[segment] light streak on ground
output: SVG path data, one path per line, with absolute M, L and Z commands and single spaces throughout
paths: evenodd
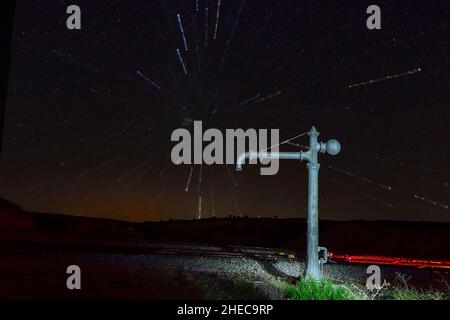
M 416 73 L 421 72 L 421 68 L 417 68 L 406 72 L 393 75 L 391 75 L 381 78 L 367 81 L 349 85 L 348 88 L 353 88 L 368 85 L 384 81 L 389 80 L 390 80 L 406 76 L 412 75 Z

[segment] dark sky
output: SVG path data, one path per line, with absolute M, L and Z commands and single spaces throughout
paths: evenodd
M 320 155 L 319 217 L 323 219 L 407 220 L 449 221 L 448 120 L 448 1 L 378 1 L 382 15 L 382 29 L 373 31 L 366 29 L 366 9 L 373 1 L 303 1 L 221 0 L 219 13 L 217 0 L 201 0 L 197 0 L 99 1 L 17 1 L 17 5 L 0 169 L 0 196 L 18 204 L 28 210 L 134 220 L 151 220 L 235 215 L 293 217 L 306 217 L 307 199 L 307 171 L 305 162 L 282 161 L 277 176 L 260 176 L 258 166 L 246 166 L 242 172 L 236 172 L 233 165 L 196 166 L 172 164 L 170 135 L 174 129 L 189 125 L 192 120 L 203 120 L 205 128 L 279 128 L 282 141 L 307 131 L 314 124 L 320 132 L 322 140 L 337 138 L 344 148 L 339 156 Z M 82 30 L 70 31 L 66 28 L 66 9 L 69 4 L 79 4 L 82 14 Z M 178 24 L 177 13 L 182 18 L 187 50 Z M 298 145 L 283 144 L 282 151 L 299 151 Z M 187 75 L 178 57 L 177 48 L 181 52 Z M 303 136 L 295 144 L 308 144 Z

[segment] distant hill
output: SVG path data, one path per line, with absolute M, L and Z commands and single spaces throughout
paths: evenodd
M 34 220 L 31 214 L 24 211 L 21 207 L 6 200 L 0 198 L 0 229 L 10 229 L 29 230 L 33 230 L 35 226 L 34 225 Z
M 164 241 L 212 244 L 222 246 L 236 245 L 290 248 L 301 251 L 306 246 L 306 221 L 301 219 L 245 218 L 217 218 L 197 220 L 186 220 L 138 223 L 115 220 L 51 214 L 26 212 L 16 205 L 4 200 L 0 200 L 0 240 L 16 239 L 55 241 L 63 240 L 77 241 L 91 239 L 93 244 L 97 241 L 118 240 L 123 239 L 143 241 Z M 386 221 L 320 221 L 320 245 L 325 246 L 332 252 L 338 254 L 367 254 L 450 260 L 450 223 Z

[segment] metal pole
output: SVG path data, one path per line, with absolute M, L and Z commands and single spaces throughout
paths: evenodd
M 318 138 L 319 134 L 314 125 L 309 132 L 309 150 L 306 152 L 247 152 L 243 153 L 238 157 L 236 165 L 236 170 L 242 170 L 242 166 L 246 159 L 252 159 L 259 158 L 272 159 L 277 158 L 279 159 L 304 160 L 308 161 L 308 207 L 307 230 L 307 257 L 305 273 L 305 277 L 316 280 L 321 280 L 321 269 L 319 255 L 318 222 L 318 176 L 320 165 L 318 162 L 318 152 L 327 153 L 331 155 L 337 155 L 341 150 L 341 145 L 337 140 L 331 139 L 326 143 L 318 142 Z
M 320 166 L 318 162 L 318 158 L 317 154 L 320 149 L 317 138 L 319 134 L 314 126 L 309 133 L 310 141 L 309 151 L 311 152 L 309 161 L 307 165 L 308 169 L 308 206 L 307 229 L 307 263 L 305 275 L 306 278 L 312 278 L 316 280 L 320 280 L 321 274 L 319 260 L 318 235 L 318 175 Z

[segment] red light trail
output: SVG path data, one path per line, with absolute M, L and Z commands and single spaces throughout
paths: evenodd
M 408 258 L 398 257 L 394 257 L 371 255 L 341 255 L 337 254 L 329 253 L 330 257 L 333 261 L 340 262 L 344 262 L 360 264 L 373 264 L 388 265 L 403 266 L 421 268 L 429 268 L 446 269 L 450 269 L 450 261 L 436 260 L 427 260 Z

